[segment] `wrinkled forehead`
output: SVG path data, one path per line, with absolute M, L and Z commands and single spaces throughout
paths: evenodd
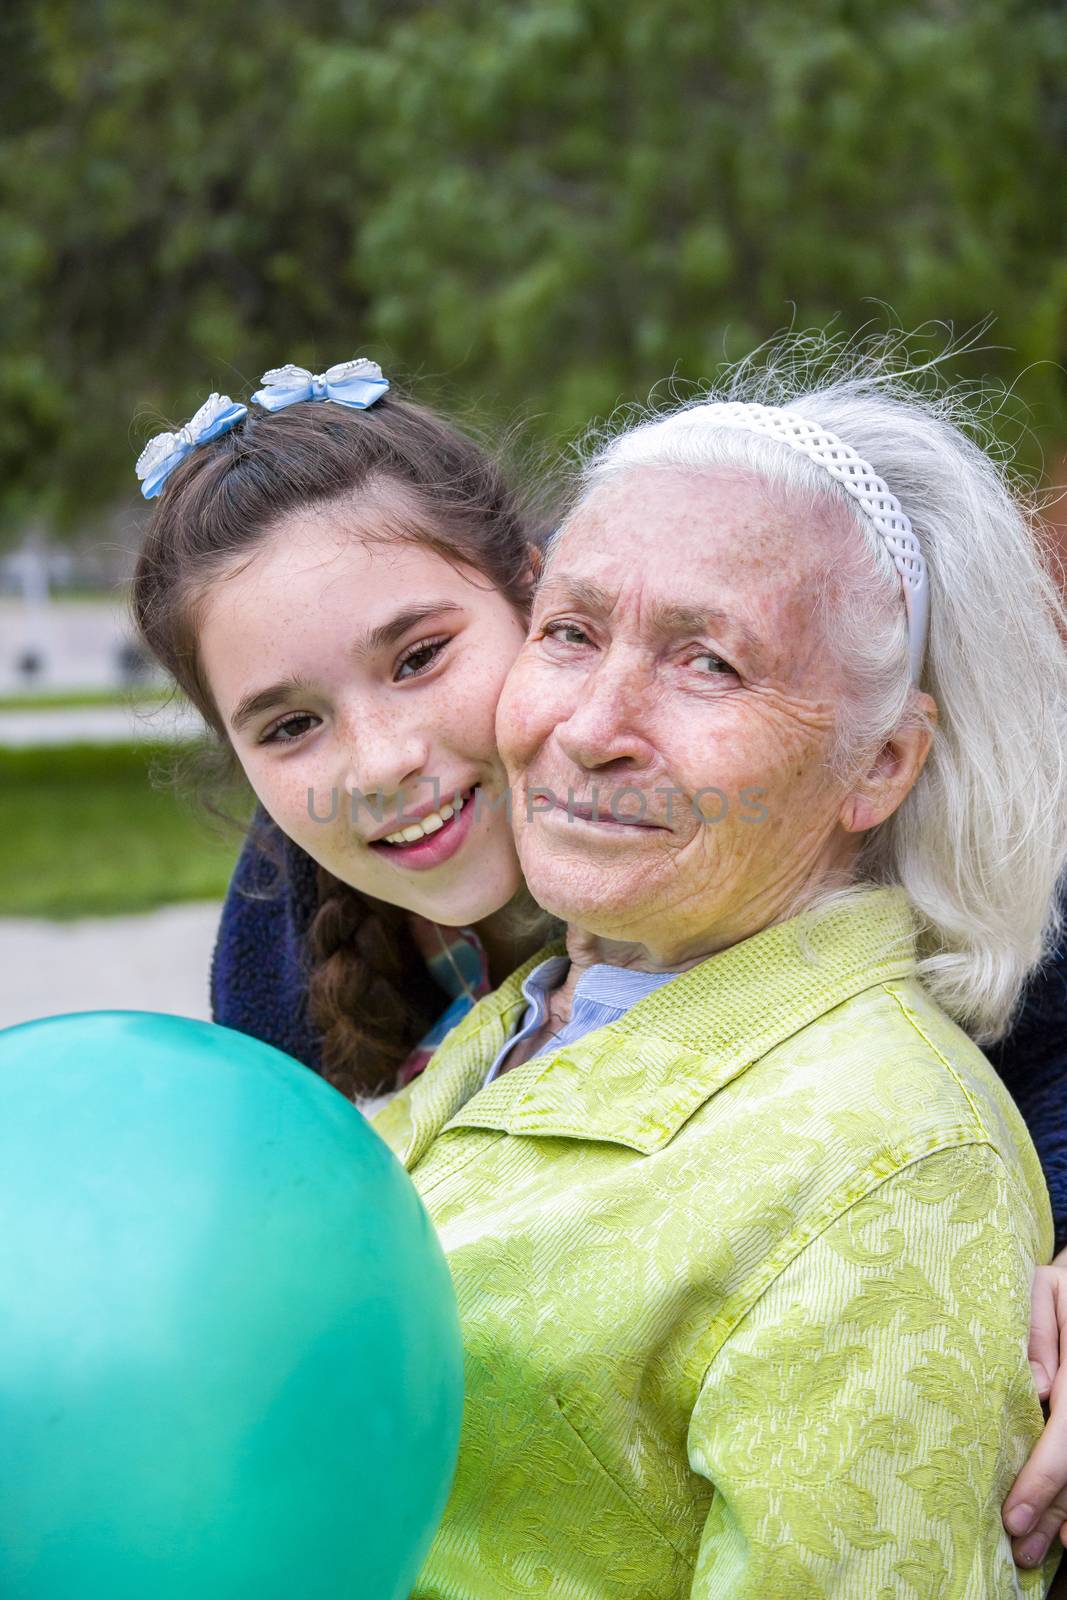
M 592 585 L 636 606 L 669 605 L 732 611 L 747 628 L 768 631 L 767 644 L 773 644 L 775 631 L 802 632 L 809 625 L 824 573 L 841 557 L 848 535 L 847 518 L 832 501 L 810 500 L 740 470 L 691 471 L 672 467 L 641 467 L 620 472 L 594 484 L 561 526 L 542 580 L 541 599 L 561 594 L 570 586 Z

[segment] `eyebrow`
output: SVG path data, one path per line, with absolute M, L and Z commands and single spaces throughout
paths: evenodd
M 723 626 L 736 633 L 748 649 L 762 662 L 766 648 L 759 636 L 737 616 L 714 606 L 698 606 L 660 601 L 652 604 L 649 611 L 652 630 L 660 637 L 670 638 L 685 634 L 704 633 L 709 626 Z M 608 615 L 613 608 L 616 597 L 601 585 L 582 579 L 550 574 L 540 587 L 537 598 L 540 603 L 547 597 L 550 602 L 572 599 L 595 615 Z
M 389 620 L 366 632 L 358 638 L 351 651 L 356 655 L 371 654 L 396 644 L 408 630 L 432 616 L 458 611 L 462 609 L 456 602 L 439 600 L 408 607 L 398 612 Z
M 311 691 L 311 685 L 304 680 L 289 678 L 247 695 L 240 700 L 230 719 L 230 726 L 233 732 L 239 732 L 259 715 L 291 699 L 296 699 Z
M 455 602 L 441 600 L 406 607 L 385 622 L 359 635 L 350 652 L 356 656 L 372 654 L 395 645 L 411 628 L 431 617 L 461 610 Z M 296 699 L 313 692 L 313 685 L 304 679 L 290 677 L 244 696 L 238 703 L 230 719 L 230 728 L 238 733 L 258 716 L 292 699 Z

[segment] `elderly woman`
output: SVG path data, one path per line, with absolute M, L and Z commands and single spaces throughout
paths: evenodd
M 1047 1192 L 1022 1119 L 972 1036 L 995 1041 L 1054 932 L 1054 887 L 1064 860 L 1067 668 L 1057 629 L 1064 615 L 1021 512 L 991 461 L 939 411 L 876 381 L 846 380 L 809 392 L 738 393 L 643 422 L 602 449 L 550 553 L 527 641 L 506 683 L 498 721 L 523 869 L 535 895 L 569 930 L 477 1007 L 374 1123 L 410 1170 L 448 1250 L 466 1335 L 467 1402 L 459 1467 L 449 1506 L 415 1593 L 454 1600 L 554 1594 L 569 1600 L 1017 1595 L 1043 1591 L 1052 1572 L 1019 1573 L 998 1509 L 1043 1420 L 1025 1356 L 1031 1274 L 1053 1246 Z

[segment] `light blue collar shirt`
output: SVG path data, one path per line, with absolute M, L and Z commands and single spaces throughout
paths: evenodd
M 638 1001 L 656 989 L 680 975 L 675 972 L 652 973 L 596 963 L 581 974 L 576 985 L 570 1019 L 557 1035 L 546 1040 L 533 1054 L 538 1056 L 555 1051 L 596 1029 L 616 1021 Z M 528 1003 L 523 1018 L 496 1056 L 483 1084 L 488 1085 L 500 1074 L 512 1049 L 542 1026 L 547 1016 L 549 996 L 565 979 L 571 962 L 566 955 L 547 958 L 530 972 L 522 985 L 522 992 Z

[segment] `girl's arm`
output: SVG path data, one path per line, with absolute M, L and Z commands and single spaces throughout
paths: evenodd
M 1022 1112 L 1041 1160 L 1051 1198 L 1058 1244 L 1067 1239 L 1067 933 L 1047 962 L 1032 976 L 1010 1034 L 986 1051 Z M 1023 1566 L 1034 1560 L 1037 1549 L 1055 1539 L 1067 1515 L 1067 1380 L 1062 1379 L 1061 1352 L 1067 1353 L 1067 1249 L 1062 1250 L 1050 1268 L 1040 1268 L 1035 1276 L 1029 1353 L 1040 1397 L 1051 1405 L 1046 1429 L 1004 1504 L 1005 1524 L 1012 1530 L 1015 1555 Z M 1065 884 L 1061 908 L 1067 916 L 1067 888 Z
M 306 1016 L 307 978 L 304 962 L 305 937 L 318 902 L 314 862 L 279 831 L 259 807 L 234 870 L 224 904 L 211 965 L 211 1004 L 213 1021 L 268 1042 L 316 1071 L 320 1065 L 320 1040 Z

